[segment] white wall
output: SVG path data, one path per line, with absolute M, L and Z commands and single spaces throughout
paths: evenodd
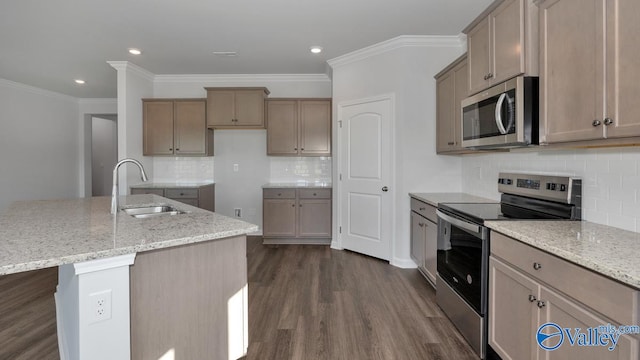
M 196 158 L 154 157 L 154 181 L 174 181 L 183 182 L 212 180 L 216 182 L 216 212 L 233 217 L 233 208 L 242 208 L 244 220 L 262 226 L 262 185 L 271 181 L 295 181 L 299 180 L 314 181 L 324 181 L 331 176 L 330 171 L 315 171 L 324 166 L 317 162 L 326 162 L 331 160 L 301 160 L 294 158 L 266 157 L 266 130 L 214 130 L 214 157 Z M 263 86 L 268 88 L 270 92 L 269 97 L 331 97 L 331 82 L 326 76 L 316 75 L 157 75 L 154 80 L 153 97 L 160 98 L 206 98 L 205 87 L 248 87 Z M 233 171 L 233 164 L 238 164 L 239 172 Z
M 457 37 L 400 37 L 357 52 L 330 62 L 333 67 L 333 81 L 334 129 L 337 124 L 337 107 L 339 103 L 391 93 L 396 95 L 395 152 L 394 164 L 395 180 L 393 211 L 395 222 L 395 231 L 392 241 L 392 264 L 404 267 L 416 266 L 410 259 L 410 241 L 409 192 L 432 192 L 459 191 L 461 187 L 461 162 L 459 158 L 435 155 L 435 81 L 433 76 L 464 52 L 464 47 Z M 337 212 L 334 207 L 334 240 L 338 222 L 335 216 Z M 334 132 L 334 159 L 340 155 L 335 152 L 337 140 Z M 337 171 L 335 161 L 332 170 Z
M 12 202 L 22 200 L 74 198 L 79 195 L 79 171 L 78 154 L 79 148 L 78 103 L 75 98 L 0 79 L 0 212 L 5 211 Z
M 640 231 L 640 177 L 638 171 L 640 164 L 640 148 L 609 148 L 603 149 L 547 150 L 542 151 L 520 150 L 509 153 L 465 156 L 462 161 L 462 191 L 494 199 L 499 199 L 497 188 L 498 172 L 511 170 L 523 172 L 540 172 L 578 176 L 583 179 L 583 219 L 632 231 Z
M 112 171 L 114 166 L 117 162 L 117 118 L 103 118 L 95 116 L 92 119 L 92 144 L 91 159 L 92 167 L 92 196 L 110 196 L 112 184 Z

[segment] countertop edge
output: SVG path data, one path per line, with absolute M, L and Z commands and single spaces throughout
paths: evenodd
M 504 222 L 498 221 L 486 221 L 484 225 L 492 230 L 500 233 L 515 240 L 557 257 L 570 263 L 574 264 L 627 286 L 640 291 L 640 279 L 628 275 L 624 269 L 604 265 L 586 257 L 580 255 L 552 245 L 544 241 L 515 230 L 506 228 L 500 225 Z M 586 221 L 581 221 L 584 223 L 590 223 Z
M 79 254 L 57 258 L 33 261 L 32 262 L 0 266 L 0 276 L 64 265 L 106 258 L 121 255 L 137 253 L 185 245 L 217 240 L 221 239 L 249 234 L 258 230 L 258 226 L 252 226 L 246 228 L 224 231 L 196 236 L 181 238 L 146 244 L 91 253 Z
M 438 207 L 440 203 L 497 203 L 499 201 L 486 198 L 461 192 L 424 193 L 420 192 L 410 192 L 409 196 L 417 200 L 422 201 L 434 207 Z

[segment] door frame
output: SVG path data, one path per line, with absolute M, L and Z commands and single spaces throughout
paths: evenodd
M 343 101 L 337 103 L 337 113 L 336 122 L 334 125 L 337 130 L 337 145 L 334 150 L 336 162 L 336 174 L 332 177 L 336 180 L 334 183 L 333 201 L 336 205 L 333 213 L 337 215 L 334 222 L 334 235 L 331 244 L 331 248 L 339 250 L 343 250 L 342 237 L 340 230 L 344 206 L 342 199 L 343 190 L 340 175 L 344 160 L 344 155 L 339 151 L 344 141 L 342 137 L 341 125 L 344 107 L 357 105 L 386 100 L 390 101 L 390 131 L 389 138 L 391 163 L 390 165 L 391 173 L 389 186 L 392 190 L 391 195 L 391 228 L 390 230 L 391 238 L 389 242 L 389 262 L 392 263 L 396 257 L 396 229 L 397 225 L 396 212 L 396 173 L 397 175 L 395 138 L 396 126 L 396 93 L 386 93 L 370 97 Z

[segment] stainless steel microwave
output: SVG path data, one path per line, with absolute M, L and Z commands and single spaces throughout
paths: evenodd
M 538 145 L 538 78 L 519 76 L 463 100 L 461 104 L 462 108 L 462 146 L 468 148 L 503 148 Z

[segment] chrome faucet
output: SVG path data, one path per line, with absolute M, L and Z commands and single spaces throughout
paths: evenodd
M 144 169 L 141 163 L 135 159 L 131 159 L 127 158 L 119 161 L 115 166 L 113 172 L 113 182 L 112 193 L 111 210 L 111 214 L 116 214 L 118 210 L 118 168 L 123 164 L 128 162 L 136 164 L 140 170 L 141 176 L 142 181 L 148 181 L 148 179 Z

